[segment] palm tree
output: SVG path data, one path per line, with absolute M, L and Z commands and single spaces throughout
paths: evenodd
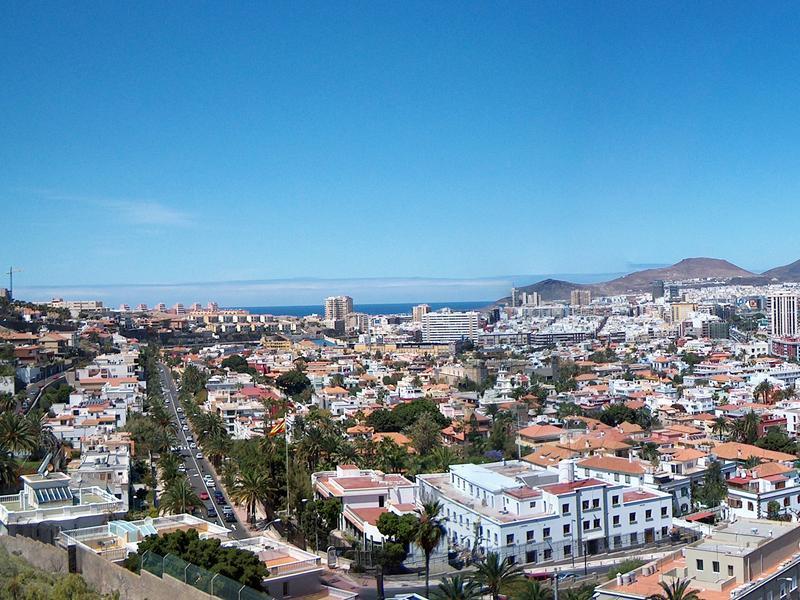
M 553 597 L 553 593 L 550 587 L 543 585 L 538 581 L 531 581 L 526 583 L 521 593 L 514 596 L 520 600 L 551 600 Z
M 677 579 L 670 583 L 658 582 L 664 593 L 654 594 L 650 595 L 647 600 L 701 600 L 697 592 L 688 588 L 691 582 L 689 579 Z
M 731 432 L 732 436 L 736 441 L 747 444 L 751 444 L 758 439 L 758 427 L 760 423 L 760 417 L 752 409 L 742 417 L 738 418 L 731 427 Z
M 10 412 L 16 410 L 17 404 L 16 400 L 13 395 L 9 394 L 0 394 L 0 413 Z
M 223 458 L 228 455 L 231 447 L 231 440 L 227 433 L 217 433 L 211 437 L 206 439 L 203 444 L 203 448 L 209 460 L 211 461 L 215 468 L 218 468 Z
M 0 487 L 16 484 L 19 466 L 18 464 L 11 454 L 0 447 Z
M 266 479 L 262 473 L 250 469 L 240 473 L 238 480 L 232 494 L 234 501 L 245 506 L 248 514 L 248 518 L 251 522 L 255 522 L 256 507 L 264 496 L 264 489 L 266 486 Z
M 39 441 L 39 432 L 37 427 L 28 419 L 22 414 L 11 412 L 0 414 L 0 446 L 11 452 L 30 452 L 37 448 Z
M 420 514 L 419 521 L 413 540 L 414 543 L 421 548 L 425 555 L 425 585 L 426 591 L 425 596 L 429 596 L 429 587 L 430 559 L 433 552 L 439 544 L 445 532 L 443 521 L 441 516 L 442 506 L 438 501 L 424 503 Z
M 190 507 L 202 506 L 202 502 L 190 485 L 186 477 L 180 476 L 175 479 L 167 488 L 161 498 L 160 511 L 164 513 L 178 514 L 187 512 Z
M 594 593 L 594 586 L 591 584 L 584 584 L 579 587 L 567 589 L 560 593 L 559 595 L 562 600 L 591 600 Z
M 161 480 L 166 489 L 178 476 L 178 469 L 181 463 L 180 459 L 175 454 L 168 452 L 161 455 L 158 462 L 158 466 L 161 472 Z
M 479 585 L 462 575 L 458 574 L 452 577 L 445 577 L 433 593 L 432 600 L 478 600 L 481 596 Z
M 517 582 L 523 579 L 524 575 L 521 569 L 517 566 L 509 563 L 507 559 L 501 559 L 497 553 L 489 552 L 483 561 L 479 563 L 475 574 L 476 580 L 484 586 L 486 593 L 490 594 L 493 600 L 498 600 L 501 588 L 509 584 Z
M 754 399 L 758 401 L 760 396 L 762 402 L 766 404 L 769 402 L 769 398 L 773 387 L 769 381 L 765 379 L 758 384 L 755 388 L 753 392 Z
M 384 437 L 378 445 L 376 455 L 376 463 L 379 469 L 386 473 L 397 473 L 401 472 L 407 468 L 408 460 L 408 452 L 392 440 Z
M 440 446 L 433 449 L 431 453 L 431 457 L 433 461 L 433 467 L 436 472 L 446 472 L 449 470 L 449 466 L 456 463 L 458 459 L 457 454 L 450 448 L 444 446 Z
M 716 435 L 721 441 L 725 435 L 730 431 L 730 424 L 727 418 L 720 416 L 715 418 L 712 425 L 712 434 Z

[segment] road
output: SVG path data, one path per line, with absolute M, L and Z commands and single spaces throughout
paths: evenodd
M 31 384 L 26 387 L 26 399 L 28 407 L 24 412 L 27 413 L 34 409 L 38 402 L 41 393 L 43 393 L 44 389 L 54 383 L 65 378 L 66 374 L 72 367 L 69 368 L 59 373 L 53 375 L 43 380 Z
M 213 490 L 221 491 L 230 505 L 230 498 L 205 457 L 197 459 L 195 455 L 200 449 L 190 449 L 187 437 L 192 437 L 192 432 L 183 431 L 178 406 L 178 391 L 171 373 L 165 365 L 159 364 L 160 379 L 165 398 L 174 416 L 178 431 L 178 444 L 188 449 L 189 456 L 181 456 L 186 468 L 186 475 L 195 493 L 206 492 L 210 499 L 204 502 L 206 506 L 214 506 L 217 516 L 212 521 L 230 529 L 229 537 L 235 539 L 243 539 L 253 535 L 236 515 L 236 521 L 231 523 L 223 522 L 220 512 L 221 508 L 215 504 Z M 206 485 L 204 478 L 206 474 L 210 475 L 216 484 L 213 488 Z

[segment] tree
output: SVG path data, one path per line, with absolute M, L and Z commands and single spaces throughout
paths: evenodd
M 190 485 L 186 477 L 180 476 L 173 480 L 161 497 L 159 509 L 163 513 L 179 514 L 189 512 L 190 508 L 202 506 L 202 502 Z
M 700 495 L 697 499 L 702 502 L 708 507 L 718 507 L 727 495 L 727 485 L 724 477 L 722 473 L 721 464 L 718 460 L 712 460 L 707 466 L 702 487 L 700 489 Z
M 788 436 L 787 432 L 781 429 L 772 428 L 762 437 L 755 441 L 756 446 L 763 449 L 790 454 L 797 454 L 798 450 L 798 445 L 796 441 Z
M 712 434 L 716 435 L 718 439 L 722 440 L 726 434 L 730 431 L 730 423 L 727 418 L 723 416 L 719 416 L 714 419 L 712 426 Z
M 408 545 L 414 540 L 419 522 L 418 518 L 413 514 L 398 515 L 392 512 L 388 512 L 380 515 L 376 523 L 378 530 L 388 539 L 384 543 L 378 558 L 382 566 L 392 569 L 398 567 L 406 558 Z
M 385 438 L 380 441 L 377 447 L 375 461 L 378 468 L 385 473 L 399 473 L 406 470 L 408 462 L 408 452 L 391 439 Z
M 485 558 L 477 565 L 477 569 L 475 574 L 476 580 L 484 586 L 486 592 L 491 595 L 492 600 L 498 600 L 502 588 L 507 585 L 520 581 L 524 578 L 524 574 L 518 566 L 510 564 L 507 559 L 501 559 L 497 553 L 489 552 Z
M 697 592 L 688 588 L 691 583 L 690 579 L 676 579 L 669 583 L 658 582 L 664 593 L 654 594 L 650 595 L 647 600 L 701 600 Z
M 299 395 L 311 387 L 311 383 L 307 376 L 299 369 L 295 368 L 280 375 L 276 380 L 276 384 L 283 392 L 292 397 Z
M 430 595 L 429 583 L 430 567 L 430 559 L 433 552 L 439 544 L 442 538 L 446 534 L 441 515 L 442 511 L 442 505 L 437 501 L 424 503 L 422 509 L 414 536 L 413 541 L 423 552 L 425 556 L 425 577 L 426 597 Z
M 760 423 L 760 416 L 751 409 L 749 412 L 735 421 L 731 427 L 731 432 L 732 436 L 736 441 L 747 444 L 753 444 L 758 438 L 758 427 Z
M 180 459 L 174 454 L 170 452 L 161 454 L 158 465 L 160 471 L 162 484 L 166 487 L 179 476 L 179 472 L 178 470 L 181 463 Z
M 628 407 L 624 404 L 620 402 L 614 402 L 606 406 L 601 412 L 598 418 L 602 422 L 607 425 L 616 426 L 624 422 L 628 422 L 632 423 L 636 421 L 637 416 L 636 411 Z
M 420 455 L 425 456 L 441 443 L 441 433 L 439 425 L 430 413 L 421 413 L 412 426 L 406 429 L 406 433 L 410 438 L 414 447 Z
M 237 503 L 242 504 L 246 507 L 248 518 L 253 524 L 255 522 L 256 508 L 264 497 L 264 490 L 267 485 L 267 481 L 262 473 L 249 469 L 240 473 L 240 475 L 232 494 L 233 498 Z
M 779 520 L 780 516 L 780 512 L 781 508 L 780 503 L 774 500 L 770 500 L 767 505 L 767 518 L 771 520 Z
M 190 364 L 184 370 L 181 381 L 181 388 L 192 395 L 196 394 L 205 387 L 206 377 L 196 366 Z
M 658 461 L 660 457 L 659 450 L 659 445 L 653 442 L 646 442 L 642 444 L 639 454 L 641 458 L 648 461 Z
M 623 574 L 628 573 L 644 565 L 646 561 L 639 559 L 632 558 L 624 560 L 610 569 L 607 573 L 608 580 L 612 580 L 619 574 Z
M 552 590 L 549 586 L 543 585 L 538 581 L 527 581 L 521 591 L 516 594 L 515 597 L 520 600 L 550 600 L 553 598 L 553 594 Z
M 773 387 L 771 383 L 767 379 L 763 379 L 754 389 L 753 394 L 754 398 L 757 402 L 760 401 L 765 404 L 769 402 L 770 395 L 772 391 Z
M 0 415 L 0 446 L 9 452 L 31 452 L 37 448 L 39 444 L 39 434 L 35 425 L 30 419 L 20 413 L 12 412 L 7 412 Z
M 565 402 L 558 405 L 557 416 L 562 419 L 567 417 L 574 416 L 583 416 L 584 412 L 582 408 L 576 404 L 572 402 Z
M 481 596 L 480 588 L 478 584 L 461 574 L 457 574 L 451 577 L 445 577 L 433 592 L 432 600 L 479 600 Z

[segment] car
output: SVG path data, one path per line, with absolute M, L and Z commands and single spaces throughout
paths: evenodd
M 215 498 L 218 502 L 224 502 L 225 498 L 223 493 L 219 490 L 214 490 L 213 494 Z
M 177 407 L 177 412 L 182 413 L 183 411 L 182 407 L 178 406 L 180 407 Z
M 195 455 L 195 459 L 199 460 L 203 458 L 203 456 L 201 452 L 197 452 Z
M 216 487 L 216 484 L 214 480 L 213 479 L 210 479 L 206 480 L 206 485 L 209 487 Z
M 192 442 L 190 443 L 189 444 L 189 448 L 194 449 L 197 447 L 196 443 Z
M 187 469 L 185 465 L 184 466 L 183 464 L 179 466 L 177 470 L 180 473 L 186 473 Z
M 187 425 L 183 425 L 182 428 L 183 431 L 185 432 L 189 430 L 188 426 Z
M 199 498 L 204 501 L 209 499 L 209 496 L 207 492 L 203 491 L 201 491 L 198 495 Z
M 207 507 L 207 514 L 208 518 L 215 519 L 217 516 L 216 510 L 212 507 Z

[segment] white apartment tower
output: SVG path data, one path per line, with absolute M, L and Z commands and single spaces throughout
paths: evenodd
M 478 332 L 479 316 L 477 312 L 454 312 L 448 309 L 443 309 L 436 312 L 430 312 L 422 316 L 422 323 L 423 341 L 433 343 L 446 343 L 475 338 Z
M 779 337 L 790 336 L 795 336 L 800 334 L 800 293 L 787 291 L 770 294 L 767 299 L 767 304 L 769 319 L 769 331 L 771 335 Z
M 431 307 L 427 304 L 422 304 L 412 307 L 412 322 L 422 322 L 423 316 L 430 313 Z
M 346 315 L 353 312 L 353 299 L 349 296 L 332 296 L 325 299 L 325 320 L 344 320 Z

